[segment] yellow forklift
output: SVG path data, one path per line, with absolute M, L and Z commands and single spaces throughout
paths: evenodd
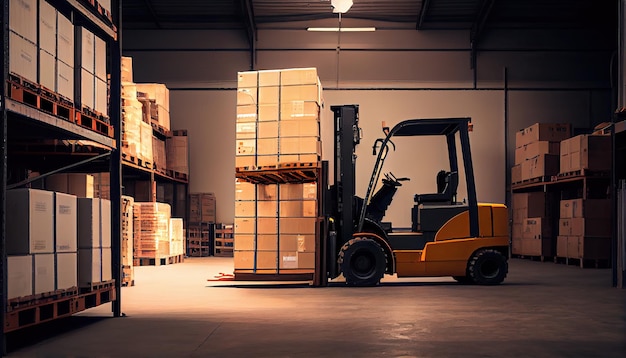
M 360 142 L 358 105 L 331 106 L 334 116 L 334 181 L 323 199 L 327 224 L 320 242 L 316 284 L 323 285 L 342 274 L 348 286 L 376 286 L 385 274 L 401 277 L 426 277 L 449 276 L 462 283 L 488 285 L 500 284 L 506 277 L 508 270 L 509 233 L 507 208 L 501 204 L 483 204 L 477 202 L 469 139 L 470 118 L 411 119 L 400 122 L 392 128 L 383 127 L 384 137 L 375 141 L 374 153 L 377 157 L 364 198 L 357 196 L 355 183 L 356 147 Z M 382 220 L 396 192 L 408 178 L 397 178 L 390 172 L 383 174 L 383 165 L 394 144 L 392 139 L 398 137 L 420 137 L 425 136 L 444 136 L 447 142 L 449 169 L 440 171 L 436 177 L 437 193 L 414 194 L 414 205 L 411 209 L 412 224 L 410 229 L 398 229 Z M 457 138 L 460 146 L 468 200 L 457 201 L 457 190 L 459 182 L 459 167 L 457 155 Z M 382 173 L 382 185 L 375 191 Z

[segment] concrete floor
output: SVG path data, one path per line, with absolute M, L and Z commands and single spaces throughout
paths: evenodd
M 196 258 L 177 265 L 136 268 L 136 286 L 122 289 L 124 318 L 100 318 L 110 314 L 110 305 L 101 306 L 56 324 L 42 327 L 35 333 L 8 336 L 9 344 L 17 345 L 27 336 L 32 339 L 23 347 L 9 353 L 10 357 L 311 357 L 618 357 L 626 357 L 626 290 L 612 289 L 610 269 L 582 269 L 578 267 L 511 259 L 509 276 L 503 285 L 492 287 L 462 286 L 447 278 L 412 280 L 388 278 L 377 288 L 351 288 L 338 284 L 325 288 L 311 288 L 304 285 L 274 285 L 207 281 L 222 272 L 232 273 L 232 259 L 216 258 Z M 45 339 L 37 341 L 43 331 Z

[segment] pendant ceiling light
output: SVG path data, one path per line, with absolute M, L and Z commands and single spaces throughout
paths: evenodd
M 353 4 L 353 0 L 331 0 L 331 4 L 333 7 L 333 12 L 336 13 L 345 13 L 350 9 Z

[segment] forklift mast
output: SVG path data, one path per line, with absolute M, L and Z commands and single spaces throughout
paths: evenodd
M 331 188 L 331 197 L 328 203 L 327 211 L 334 220 L 334 227 L 336 234 L 336 242 L 331 244 L 330 252 L 334 255 L 337 248 L 342 246 L 352 237 L 355 208 L 354 198 L 356 190 L 355 170 L 356 156 L 356 146 L 360 143 L 361 131 L 359 124 L 359 105 L 342 105 L 340 106 L 331 106 L 334 116 L 334 157 L 333 174 L 334 182 Z M 336 261 L 334 257 L 330 262 Z

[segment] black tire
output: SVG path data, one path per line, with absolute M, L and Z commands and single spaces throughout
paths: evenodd
M 508 272 L 508 260 L 498 251 L 490 249 L 484 249 L 476 252 L 470 259 L 468 263 L 468 275 L 473 283 L 481 285 L 496 285 L 502 283 Z
M 467 276 L 452 276 L 452 278 L 461 284 L 471 284 L 473 283 L 471 279 Z
M 379 244 L 373 240 L 365 237 L 358 237 L 351 240 L 344 244 L 340 251 L 338 261 L 339 266 L 346 280 L 346 284 L 352 286 L 373 286 L 378 285 L 386 270 L 386 258 L 383 250 Z

